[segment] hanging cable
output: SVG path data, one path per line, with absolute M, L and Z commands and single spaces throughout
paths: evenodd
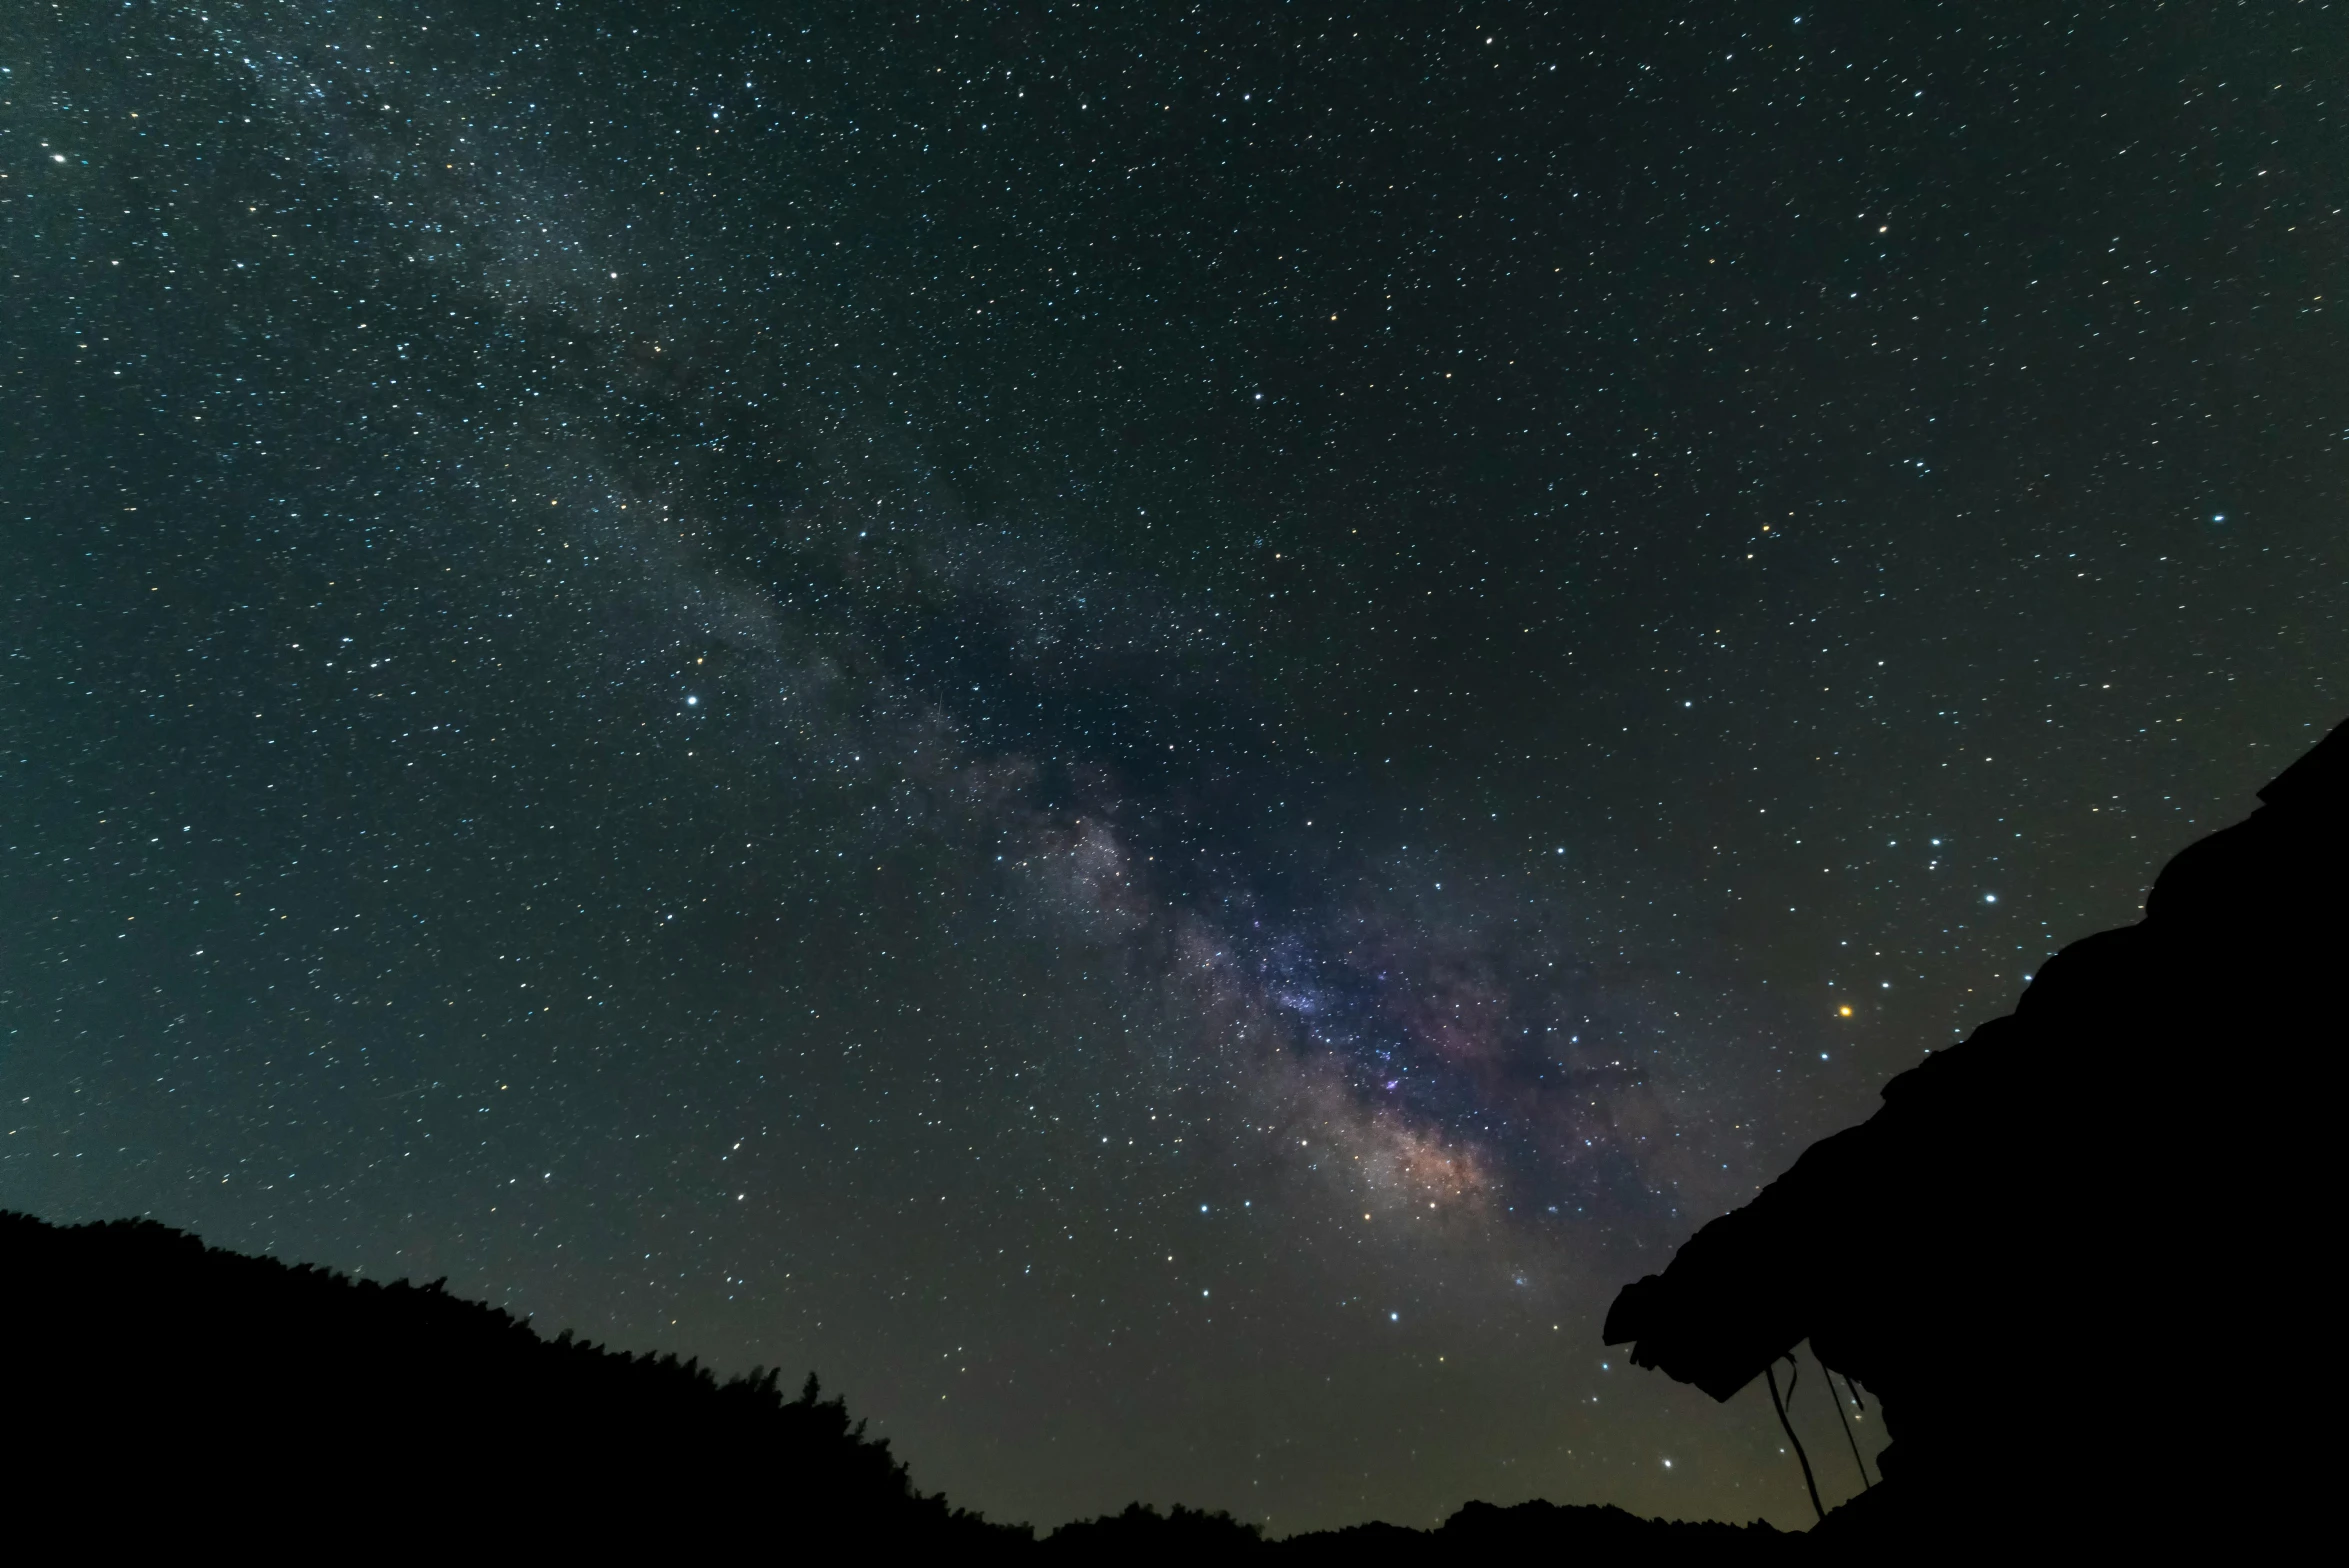
M 1826 1515 L 1805 1451 L 1794 1431 L 1784 1403 L 1781 1399 L 1774 1375 L 1774 1363 L 1765 1364 L 1765 1374 L 1774 1408 L 1800 1464 L 1808 1492 L 1818 1517 L 1822 1522 Z M 1799 1378 L 1799 1365 L 1789 1353 L 1786 1357 L 1794 1366 Z
M 1873 1484 L 1859 1449 L 1848 1418 L 1842 1408 L 1841 1401 L 1835 1390 L 1835 1372 L 1827 1366 L 1822 1357 L 1821 1366 L 1828 1383 L 1830 1401 L 1834 1404 L 1854 1459 L 1862 1478 L 1864 1489 L 1872 1489 Z M 1845 1373 L 1844 1378 L 1847 1387 L 1852 1387 L 1849 1375 Z M 1853 1396 L 1856 1402 L 1856 1387 Z

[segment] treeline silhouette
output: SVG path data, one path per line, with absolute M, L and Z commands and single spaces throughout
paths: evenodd
M 2159 1544 L 2224 1537 L 2240 1552 L 2275 1499 L 2319 1497 L 2310 1450 L 2268 1438 L 2305 1421 L 2294 1376 L 2324 1366 L 2341 1333 L 2311 1281 L 2332 1130 L 2329 1066 L 2341 1047 L 2349 936 L 2349 724 L 2342 725 L 2264 789 L 2252 817 L 2186 847 L 2159 873 L 2137 924 L 2077 940 L 2036 969 L 2015 1010 L 1889 1081 L 1873 1118 L 1815 1144 L 1749 1204 L 1701 1228 L 1664 1270 L 1623 1288 L 1603 1329 L 1609 1343 L 1636 1342 L 1631 1359 L 1725 1399 L 1780 1368 L 1800 1343 L 1875 1396 L 1892 1441 L 1860 1496 L 1829 1513 L 1791 1423 L 1786 1430 L 1821 1513 L 1820 1545 L 1904 1549 L 2030 1539 Z M 2198 1352 L 2224 1336 L 2247 1352 L 2237 1375 Z
M 1625 1549 L 1709 1559 L 1787 1541 L 1769 1528 L 1643 1521 L 1616 1509 L 1470 1504 L 1435 1531 L 1374 1524 L 1268 1542 L 1256 1525 L 1178 1505 L 1166 1513 L 1141 1505 L 1050 1531 L 990 1521 L 915 1487 L 905 1467 L 809 1375 L 792 1396 L 773 1369 L 725 1379 L 691 1360 L 610 1350 L 565 1332 L 549 1338 L 504 1310 L 448 1294 L 441 1282 L 383 1284 L 215 1248 L 150 1220 L 119 1220 L 68 1228 L 0 1211 L 0 1340 L 9 1350 L 6 1415 L 15 1440 L 7 1474 L 16 1504 L 100 1544 L 175 1539 L 239 1540 L 275 1555 L 306 1541 L 333 1549 L 424 1550 L 493 1542 L 588 1549 L 908 1550 L 964 1561 L 1039 1554 L 1062 1560 L 1192 1561 L 1233 1552 L 1318 1561 L 1430 1560 L 1469 1550 Z
M 1050 1556 L 1065 1552 L 1091 1560 L 1199 1561 L 1227 1555 L 1272 1555 L 1281 1562 L 1314 1564 L 1457 1561 L 1483 1557 L 1514 1562 L 1580 1553 L 1620 1553 L 1648 1562 L 1739 1561 L 1779 1554 L 1802 1537 L 1782 1534 L 1764 1522 L 1747 1525 L 1643 1519 L 1612 1506 L 1563 1506 L 1535 1500 L 1509 1507 L 1470 1501 L 1437 1528 L 1424 1530 L 1383 1523 L 1368 1523 L 1266 1541 L 1257 1525 L 1177 1505 L 1165 1515 L 1138 1503 L 1119 1514 L 1063 1525 L 1042 1543 Z

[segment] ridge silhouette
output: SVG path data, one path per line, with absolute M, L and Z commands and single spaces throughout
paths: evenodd
M 1029 1528 L 998 1525 L 913 1488 L 904 1467 L 809 1376 L 793 1400 L 765 1368 L 722 1382 L 695 1361 L 611 1351 L 564 1333 L 549 1340 L 506 1311 L 446 1294 L 442 1283 L 387 1285 L 218 1249 L 149 1220 L 120 1220 L 67 1228 L 0 1211 L 0 1334 L 12 1352 L 7 1405 L 18 1439 L 8 1473 L 16 1500 L 83 1517 L 104 1536 L 166 1534 L 172 1521 L 199 1520 L 208 1535 L 226 1524 L 292 1545 L 292 1532 L 330 1531 L 340 1551 L 360 1526 L 390 1545 L 416 1546 L 485 1528 L 546 1544 L 691 1543 L 753 1533 L 738 1509 L 755 1506 L 765 1533 L 815 1544 L 897 1544 L 966 1554 L 1029 1544 Z
M 1889 1081 L 1870 1120 L 1817 1142 L 1748 1204 L 1701 1227 L 1663 1270 L 1622 1288 L 1603 1326 L 1607 1344 L 1634 1343 L 1631 1359 L 1727 1401 L 1775 1364 L 1807 1338 L 1818 1360 L 1873 1393 L 1892 1441 L 1881 1457 L 1881 1483 L 1822 1518 L 1818 1541 L 1903 1547 L 2069 1536 L 2176 1538 L 2181 1531 L 2237 1529 L 2227 1518 L 2295 1468 L 2286 1454 L 2252 1475 L 2283 1401 L 2190 1358 L 2216 1336 L 2250 1329 L 2302 1359 L 2335 1340 L 2302 1305 L 2305 1238 L 2289 1231 L 2323 1141 L 2295 1066 L 2342 1043 L 2341 982 L 2349 952 L 2349 722 L 2267 785 L 2251 818 L 2190 844 L 2159 873 L 2138 923 L 2075 941 L 2039 968 L 2013 1011 Z M 2272 1098 L 2247 1104 L 2236 1086 L 2273 1061 L 2291 1076 L 2248 1084 Z
M 1043 1555 L 1063 1561 L 1193 1562 L 1235 1553 L 1335 1562 L 1432 1561 L 1466 1547 L 1479 1551 L 1623 1550 L 1665 1560 L 1714 1560 L 1789 1541 L 1769 1527 L 1645 1521 L 1611 1507 L 1468 1504 L 1434 1531 L 1373 1523 L 1266 1542 L 1259 1526 L 1179 1505 L 1164 1514 L 1147 1505 L 1060 1526 L 1040 1540 L 1030 1526 L 995 1524 L 914 1487 L 905 1468 L 809 1376 L 794 1399 L 768 1369 L 723 1381 L 694 1361 L 613 1351 L 564 1333 L 548 1339 L 507 1311 L 447 1294 L 442 1282 L 382 1284 L 227 1251 L 145 1219 L 62 1227 L 0 1210 L 0 1334 L 12 1351 L 8 1414 L 17 1437 L 7 1475 L 20 1515 L 107 1545 L 241 1539 L 279 1552 L 308 1539 L 341 1553 L 442 1550 L 454 1545 L 617 1550 L 869 1551 L 963 1563 Z

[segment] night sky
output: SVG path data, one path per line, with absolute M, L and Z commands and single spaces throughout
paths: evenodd
M 955 1502 L 1045 1525 L 1141 1499 L 1228 1508 L 1278 1533 L 1529 1497 L 1800 1525 L 1810 1509 L 1762 1394 L 1720 1407 L 1599 1345 L 1605 1303 L 1922 1056 L 2003 1010 L 2053 947 L 2134 916 L 2149 876 L 2349 711 L 2349 347 L 2341 330 L 2349 15 L 2340 4 L 1027 5 L 75 4 L 0 14 L 0 1204 L 67 1221 L 140 1212 L 234 1248 L 449 1286 L 615 1344 L 818 1372 Z M 1796 1400 L 1830 1503 L 1858 1487 L 1812 1384 Z M 2210 1086 L 2216 1122 L 2267 1093 L 2254 1051 Z M 2030 1429 L 2059 1443 L 2094 1418 L 2058 1410 Z

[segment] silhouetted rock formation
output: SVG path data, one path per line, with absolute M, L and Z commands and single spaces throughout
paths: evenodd
M 205 1247 L 198 1239 L 143 1220 L 63 1228 L 0 1212 L 0 1342 L 8 1345 L 11 1498 L 97 1541 L 187 1534 L 190 1545 L 244 1538 L 287 1553 L 311 1530 L 339 1556 L 357 1546 L 420 1549 L 507 1531 L 537 1547 L 656 1540 L 669 1550 L 755 1537 L 768 1548 L 913 1545 L 962 1552 L 1028 1547 L 1029 1529 L 994 1525 L 912 1489 L 906 1471 L 809 1378 L 795 1401 L 768 1371 L 722 1383 L 691 1361 L 614 1353 L 564 1335 L 548 1340 L 504 1311 L 403 1282 L 387 1286 Z
M 2250 819 L 2189 846 L 2160 873 L 2138 924 L 2076 941 L 2040 968 L 2014 1011 L 1889 1082 L 1871 1120 L 1815 1144 L 1750 1204 L 1703 1227 L 1665 1269 L 1623 1289 L 1604 1326 L 1607 1343 L 1637 1342 L 1631 1358 L 1726 1400 L 1807 1337 L 1819 1358 L 1876 1394 L 1894 1442 L 1882 1457 L 1885 1485 L 1831 1516 L 1820 1537 L 1925 1544 L 1981 1531 L 2181 1529 L 2218 1504 L 2240 1420 L 2218 1420 L 2217 1370 L 2191 1358 L 2219 1332 L 2282 1328 L 2304 1314 L 2285 1239 L 2292 1204 L 2302 1202 L 2310 1058 L 2338 1047 L 2349 877 L 2349 723 L 2270 784 Z

